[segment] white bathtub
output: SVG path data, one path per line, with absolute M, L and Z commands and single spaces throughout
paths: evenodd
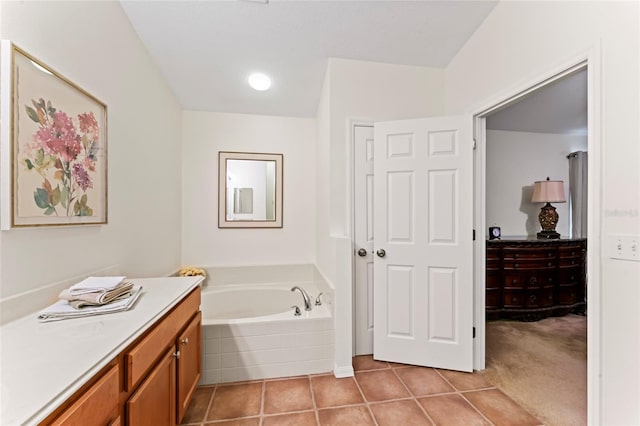
M 316 286 L 312 283 L 300 283 L 292 284 L 288 284 L 252 285 L 240 285 L 220 286 L 204 291 L 202 295 L 201 309 L 203 314 L 203 325 L 259 322 L 303 318 L 316 318 L 331 317 L 326 305 L 315 306 L 315 300 L 319 293 Z M 306 311 L 301 293 L 297 289 L 294 293 L 290 290 L 295 284 L 303 288 L 311 295 L 312 311 Z M 302 316 L 295 317 L 293 306 L 299 306 Z
M 200 385 L 331 372 L 334 365 L 334 325 L 331 306 L 332 290 L 318 274 L 314 265 L 278 266 L 234 268 L 207 268 L 208 281 L 202 292 L 203 336 L 203 372 Z M 299 291 L 291 292 L 290 288 L 297 285 L 303 288 L 311 295 L 312 311 L 305 311 L 302 297 Z M 314 306 L 319 291 L 323 291 L 322 306 Z M 300 307 L 302 316 L 294 316 L 293 304 Z

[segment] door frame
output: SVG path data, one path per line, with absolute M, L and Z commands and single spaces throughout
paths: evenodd
M 601 47 L 597 45 L 572 58 L 535 75 L 516 87 L 510 88 L 486 101 L 472 111 L 474 119 L 474 133 L 476 144 L 474 164 L 475 189 L 474 194 L 474 228 L 478 235 L 474 249 L 474 321 L 476 329 L 476 337 L 474 341 L 474 370 L 481 370 L 485 368 L 486 333 L 485 324 L 485 257 L 486 203 L 486 118 L 490 113 L 495 112 L 519 100 L 526 95 L 578 70 L 587 69 L 588 73 L 587 81 L 588 151 L 588 204 L 587 208 L 588 226 L 587 274 L 588 278 L 587 293 L 588 306 L 587 327 L 587 405 L 589 424 L 600 424 L 601 390 L 601 298 L 602 220 L 600 211 L 602 187 L 602 154 L 601 119 L 602 109 L 601 69 Z

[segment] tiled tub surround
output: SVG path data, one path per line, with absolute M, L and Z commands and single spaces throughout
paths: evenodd
M 207 268 L 208 279 L 202 296 L 203 328 L 203 370 L 200 385 L 330 372 L 334 364 L 334 325 L 332 313 L 332 289 L 313 265 L 280 265 L 266 266 L 222 268 Z M 289 290 L 296 285 L 304 288 L 311 297 L 312 311 L 305 311 L 302 297 L 298 291 L 294 293 Z M 274 300 L 281 300 L 281 312 L 274 313 Z M 300 306 L 302 316 L 294 316 L 293 304 Z M 321 291 L 322 306 L 316 306 L 314 302 Z M 235 310 L 237 318 L 228 318 Z M 261 305 L 272 305 L 265 310 Z M 216 313 L 224 308 L 224 313 Z

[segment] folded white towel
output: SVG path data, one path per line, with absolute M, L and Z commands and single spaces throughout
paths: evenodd
M 131 296 L 125 299 L 115 301 L 106 305 L 96 306 L 90 306 L 78 309 L 74 308 L 67 300 L 60 300 L 47 308 L 39 312 L 38 319 L 41 322 L 47 322 L 75 318 L 79 318 L 126 311 L 132 308 L 141 293 L 142 287 L 137 285 L 133 288 Z
M 123 281 L 111 289 L 105 290 L 101 289 L 96 291 L 74 292 L 70 289 L 65 289 L 59 294 L 59 298 L 67 300 L 70 302 L 77 301 L 81 301 L 87 304 L 100 305 L 106 304 L 122 298 L 121 296 L 125 294 L 130 295 L 131 289 L 133 288 L 133 284 L 127 281 Z M 85 304 L 81 304 L 80 306 L 85 306 Z
M 105 277 L 89 277 L 80 282 L 73 285 L 68 290 L 73 294 L 79 294 L 100 291 L 106 291 L 111 290 L 122 284 L 126 278 L 125 276 L 107 276 Z

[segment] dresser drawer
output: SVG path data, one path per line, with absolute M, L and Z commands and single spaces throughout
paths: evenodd
M 486 251 L 486 261 L 495 260 L 499 261 L 501 258 L 501 250 L 498 248 L 487 248 Z
M 553 268 L 556 266 L 556 258 L 549 259 L 545 258 L 543 259 L 505 259 L 502 266 L 506 269 L 530 269 Z
M 558 303 L 561 305 L 569 305 L 577 303 L 582 300 L 579 300 L 582 293 L 578 285 L 571 285 L 569 286 L 560 286 L 558 297 Z
M 582 278 L 582 271 L 580 267 L 574 267 L 560 268 L 558 273 L 559 281 L 559 285 L 573 284 L 577 284 L 581 282 Z
M 553 268 L 544 269 L 522 270 L 504 270 L 504 287 L 507 288 L 514 287 L 518 288 L 533 287 L 540 287 L 554 285 L 553 272 L 554 272 Z
M 539 294 L 540 298 L 539 302 L 541 307 L 550 307 L 554 305 L 554 288 L 552 287 L 547 287 L 549 288 L 544 288 L 540 290 Z
M 579 245 L 573 245 L 561 247 L 559 247 L 558 252 L 560 258 L 573 257 L 580 257 L 583 255 L 584 251 L 583 246 L 578 244 Z
M 543 291 L 531 290 L 505 290 L 503 296 L 504 303 L 505 307 L 514 308 L 540 308 L 548 305 L 548 293 Z
M 505 260 L 510 259 L 551 259 L 556 257 L 555 251 L 545 247 L 539 248 L 517 248 L 505 247 L 503 250 L 503 256 Z
M 129 391 L 135 388 L 138 383 L 153 366 L 158 358 L 163 354 L 164 349 L 174 344 L 175 337 L 199 309 L 200 303 L 200 290 L 198 287 L 188 296 L 151 330 L 146 336 L 131 349 L 124 353 L 126 367 L 125 382 L 125 390 Z

